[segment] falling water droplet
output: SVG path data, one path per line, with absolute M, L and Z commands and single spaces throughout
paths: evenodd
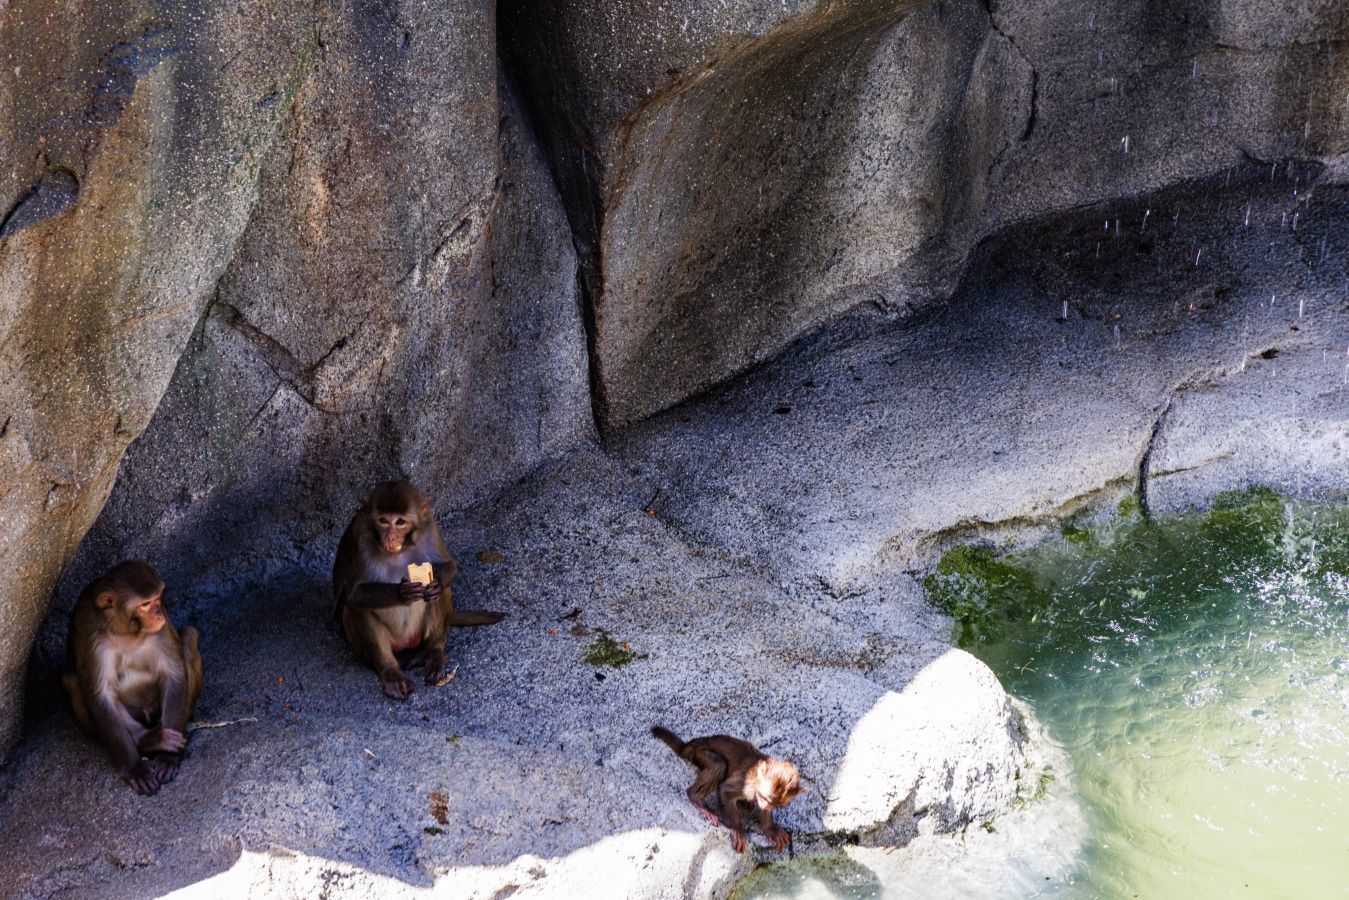
M 1304 318 L 1305 302 L 1305 298 L 1299 298 L 1299 319 Z
M 1197 60 L 1193 60 L 1192 67 L 1191 79 L 1193 80 L 1197 78 L 1197 74 L 1198 64 Z
M 1249 202 L 1246 207 L 1244 219 L 1244 226 L 1249 227 L 1250 218 L 1251 210 L 1251 205 Z
M 1129 137 L 1130 136 L 1126 135 L 1122 138 L 1120 143 L 1124 153 L 1127 155 L 1129 151 Z
M 1300 215 L 1300 210 L 1299 212 L 1295 212 L 1292 221 L 1291 230 L 1296 232 L 1298 219 Z
M 1068 319 L 1068 301 L 1064 300 L 1062 304 L 1062 312 L 1061 317 L 1064 321 Z
M 1145 210 L 1145 213 L 1140 231 L 1140 233 L 1146 230 L 1148 220 L 1151 211 L 1150 208 Z
M 1195 265 L 1197 266 L 1199 265 L 1200 259 L 1202 252 L 1202 247 L 1196 252 Z

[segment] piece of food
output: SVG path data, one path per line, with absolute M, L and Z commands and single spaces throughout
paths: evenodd
M 418 564 L 408 564 L 407 571 L 408 578 L 411 582 L 424 585 L 429 584 L 433 579 L 433 568 L 431 563 L 427 562 Z

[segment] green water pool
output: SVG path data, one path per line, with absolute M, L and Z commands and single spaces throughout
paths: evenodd
M 1011 694 L 1023 701 L 1068 759 L 1062 788 L 1074 797 L 1086 826 L 1068 861 L 1041 878 L 1036 859 L 1007 857 L 958 885 L 936 868 L 835 860 L 763 869 L 736 896 L 986 896 L 1143 897 L 1349 897 L 1349 507 L 1292 502 L 1258 489 L 1218 497 L 1211 511 L 1153 524 L 1131 512 L 1104 526 L 1065 530 L 1065 537 L 1003 560 L 968 548 L 950 553 L 927 584 L 931 600 L 953 612 L 960 643 L 988 663 Z M 1013 827 L 1037 828 L 1033 812 Z

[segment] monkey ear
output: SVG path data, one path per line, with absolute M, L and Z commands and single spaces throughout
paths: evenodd
M 431 512 L 431 504 L 429 498 L 422 498 L 419 504 L 419 512 L 423 519 L 429 519 Z
M 117 603 L 117 595 L 111 591 L 104 591 L 97 596 L 96 601 L 98 608 L 105 611 L 112 608 Z

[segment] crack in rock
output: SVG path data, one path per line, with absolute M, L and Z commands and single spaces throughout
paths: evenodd
M 11 208 L 0 221 L 0 240 L 7 239 L 19 230 L 56 216 L 73 206 L 77 200 L 80 188 L 79 182 L 74 173 L 66 169 L 58 168 L 45 172 L 34 186 L 29 189 Z

